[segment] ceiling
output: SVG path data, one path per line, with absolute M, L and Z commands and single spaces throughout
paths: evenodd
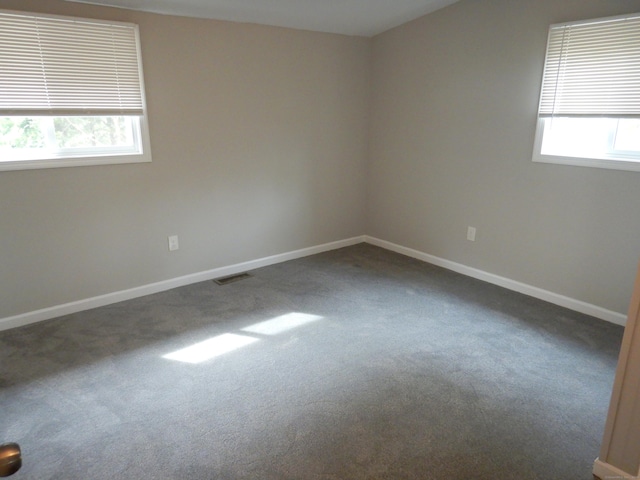
M 372 36 L 454 3 L 459 0 L 66 0 L 165 14 L 252 23 L 324 32 L 363 36 Z

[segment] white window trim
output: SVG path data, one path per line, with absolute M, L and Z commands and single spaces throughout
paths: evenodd
M 147 163 L 152 161 L 144 80 L 139 30 L 138 25 L 130 23 L 104 20 L 17 11 L 5 10 L 0 9 L 0 12 L 4 13 L 42 18 L 51 18 L 82 22 L 97 23 L 112 25 L 124 25 L 134 29 L 139 79 L 139 84 L 142 106 L 142 115 L 134 116 L 139 122 L 139 130 L 134 128 L 134 133 L 141 148 L 141 153 L 119 153 L 116 148 L 109 152 L 94 152 L 84 155 L 80 151 L 79 154 L 65 156 L 64 150 L 58 154 L 45 158 L 21 160 L 6 160 L 0 159 L 0 171 L 9 171 L 81 166 L 141 163 Z M 99 115 L 99 112 L 92 112 L 88 115 Z M 28 116 L 21 112 L 20 116 Z
M 617 158 L 590 158 L 579 156 L 562 156 L 558 155 L 542 154 L 542 147 L 544 131 L 544 117 L 539 113 L 537 117 L 532 159 L 533 162 L 599 168 L 629 171 L 640 171 L 640 158 L 636 157 L 628 160 Z M 551 28 L 558 27 L 589 24 L 613 20 L 639 19 L 640 14 L 632 14 L 602 18 L 551 25 L 549 31 L 549 38 L 551 37 Z M 542 88 L 541 86 L 539 110 L 542 108 Z M 549 52 L 549 40 L 547 43 L 547 56 Z M 545 69 L 547 64 L 547 59 L 545 58 Z M 544 70 L 542 81 L 544 85 Z M 612 118 L 622 118 L 613 115 Z
M 608 159 L 602 158 L 593 158 L 570 156 L 565 156 L 542 154 L 542 142 L 544 130 L 544 118 L 538 118 L 537 121 L 532 161 L 538 163 L 556 164 L 572 166 L 579 166 L 597 168 L 640 172 L 640 161 L 634 160 Z
M 0 161 L 0 171 L 9 171 L 52 168 L 82 166 L 91 166 L 117 164 L 150 163 L 152 160 L 150 142 L 146 114 L 140 118 L 140 140 L 142 148 L 142 153 L 129 154 L 111 153 L 96 153 L 84 156 L 78 155 L 26 160 L 16 160 Z

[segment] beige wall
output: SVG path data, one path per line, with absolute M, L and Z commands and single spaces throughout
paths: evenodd
M 49 0 L 0 0 L 0 7 L 136 22 L 140 27 L 153 159 L 151 164 L 80 167 L 0 173 L 0 318 L 6 317 L 249 260 L 364 234 L 365 171 L 369 91 L 370 43 L 368 39 L 241 24 L 163 16 Z M 179 234 L 180 251 L 168 252 L 167 235 Z
M 618 312 L 626 312 L 640 249 L 640 173 L 531 163 L 531 151 L 548 24 L 640 10 L 640 0 L 465 0 L 371 39 L 158 15 L 51 0 L 0 0 L 0 7 L 137 22 L 140 26 L 153 156 L 153 163 L 0 173 L 0 319 L 32 311 L 288 251 L 366 234 Z M 180 236 L 180 251 L 168 253 L 167 235 Z M 465 240 L 468 225 L 478 228 L 476 243 Z
M 373 236 L 618 312 L 627 310 L 640 249 L 640 173 L 533 163 L 531 159 L 540 83 L 549 24 L 640 11 L 639 0 L 462 0 L 454 5 L 380 35 L 373 42 L 373 90 L 368 191 L 368 234 Z M 476 242 L 466 241 L 467 226 L 477 227 Z

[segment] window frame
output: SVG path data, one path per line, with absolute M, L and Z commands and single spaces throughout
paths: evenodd
M 640 18 L 640 13 L 631 14 L 577 21 L 550 25 L 547 42 L 545 59 L 540 90 L 539 105 L 536 123 L 532 160 L 534 162 L 599 168 L 630 171 L 640 171 L 640 152 L 633 151 L 629 153 L 610 151 L 602 154 L 586 157 L 581 154 L 572 155 L 552 154 L 543 154 L 542 151 L 545 127 L 553 118 L 565 117 L 586 118 L 608 118 L 620 120 L 626 118 L 640 118 L 640 111 L 636 114 L 615 114 L 607 115 L 595 110 L 591 113 L 583 113 L 569 114 L 555 112 L 555 99 L 553 113 L 541 113 L 543 109 L 543 98 L 551 48 L 552 30 L 558 29 L 610 23 L 614 24 L 620 21 L 630 20 L 637 23 Z M 636 68 L 634 60 L 634 70 L 640 70 L 640 59 Z M 548 97 L 547 97 L 546 109 L 549 110 Z M 558 72 L 562 67 L 558 63 Z M 636 87 L 636 91 L 640 91 L 640 87 Z
M 134 141 L 134 146 L 140 151 L 134 152 L 133 148 L 125 153 L 122 146 L 106 147 L 75 147 L 66 149 L 62 148 L 56 152 L 27 159 L 0 159 L 0 172 L 7 171 L 54 168 L 64 167 L 140 163 L 147 163 L 152 161 L 144 80 L 139 27 L 132 23 L 98 19 L 56 15 L 0 9 L 0 13 L 25 17 L 63 20 L 69 22 L 85 24 L 95 24 L 111 26 L 121 26 L 131 29 L 134 37 L 137 67 L 137 86 L 140 92 L 141 110 L 140 114 L 130 114 L 126 112 L 116 113 L 113 109 L 118 109 L 115 104 L 111 110 L 103 113 L 98 110 L 72 113 L 68 115 L 59 115 L 38 111 L 30 115 L 27 109 L 21 110 L 12 115 L 0 113 L 0 117 L 23 117 L 34 118 L 43 116 L 54 117 L 72 116 L 81 117 L 121 116 L 130 117 L 133 125 L 132 134 Z
M 538 116 L 537 120 L 532 161 L 538 163 L 542 163 L 589 167 L 606 169 L 630 171 L 636 171 L 640 172 L 640 153 L 637 159 L 605 158 L 601 157 L 597 158 L 580 156 L 567 156 L 546 154 L 542 154 L 542 145 L 546 119 Z

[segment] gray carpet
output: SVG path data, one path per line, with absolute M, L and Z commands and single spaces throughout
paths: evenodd
M 598 455 L 623 328 L 365 244 L 255 270 L 250 278 L 223 286 L 205 282 L 0 333 L 0 441 L 18 441 L 23 449 L 24 465 L 14 479 L 320 479 L 494 479 L 591 479 L 592 462 Z M 208 340 L 197 353 L 219 354 L 197 364 L 176 359 L 182 349 Z M 231 348 L 226 340 L 240 341 L 241 346 L 222 355 L 218 347 Z

